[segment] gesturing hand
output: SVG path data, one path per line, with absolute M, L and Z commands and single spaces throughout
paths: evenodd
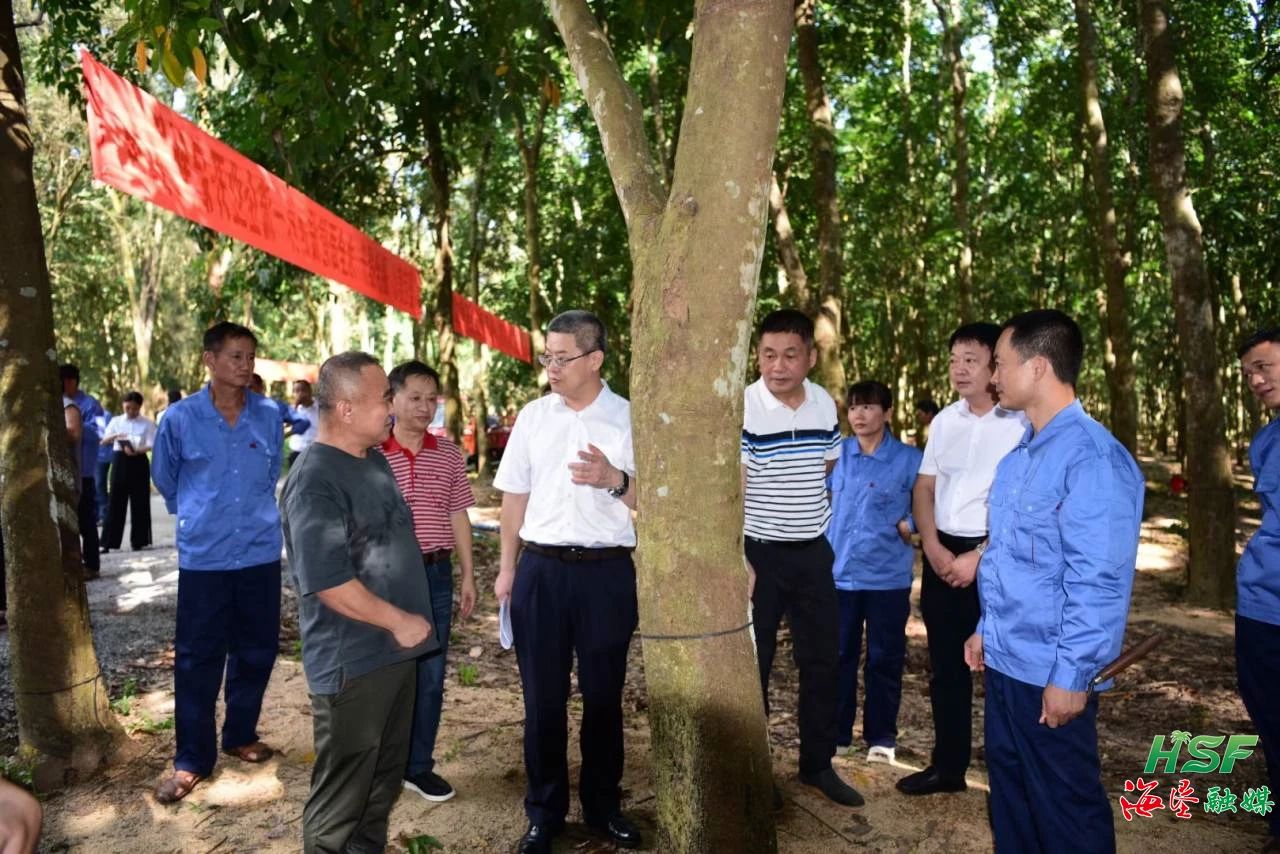
M 602 489 L 620 487 L 622 478 L 620 470 L 611 465 L 603 451 L 589 443 L 587 451 L 579 451 L 578 456 L 581 461 L 569 464 L 572 482 L 579 485 L 586 485 Z

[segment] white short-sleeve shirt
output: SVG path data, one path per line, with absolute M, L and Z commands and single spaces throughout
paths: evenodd
M 154 445 L 157 427 L 153 421 L 140 415 L 132 420 L 123 414 L 114 417 L 109 421 L 103 436 L 118 433 L 129 439 L 135 450 L 150 450 Z M 119 451 L 123 450 L 119 439 L 112 443 L 113 450 Z
M 569 464 L 579 462 L 578 451 L 586 451 L 590 443 L 602 451 L 612 465 L 635 475 L 629 402 L 611 391 L 602 380 L 602 389 L 594 401 L 579 412 L 567 407 L 561 395 L 552 393 L 527 404 L 520 412 L 510 434 L 493 486 L 504 492 L 530 495 L 520 536 L 524 541 L 548 545 L 574 545 L 587 547 L 636 546 L 636 537 L 630 509 L 604 489 L 572 483 Z
M 960 537 L 981 537 L 988 533 L 987 497 L 999 461 L 1021 441 L 1030 423 L 1022 412 L 1005 409 L 997 405 L 980 417 L 973 414 L 967 401 L 962 399 L 941 410 L 931 423 L 918 474 L 935 477 L 934 516 L 937 530 Z

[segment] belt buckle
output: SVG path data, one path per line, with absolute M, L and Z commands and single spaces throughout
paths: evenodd
M 566 561 L 575 562 L 582 562 L 585 558 L 585 549 L 577 546 L 570 546 L 564 548 L 563 556 Z

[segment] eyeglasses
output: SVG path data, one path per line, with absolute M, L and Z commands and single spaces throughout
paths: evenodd
M 598 351 L 594 349 L 572 357 L 553 356 L 545 353 L 537 355 L 537 359 L 540 364 L 545 367 L 554 367 L 558 369 L 562 369 L 569 363 Z

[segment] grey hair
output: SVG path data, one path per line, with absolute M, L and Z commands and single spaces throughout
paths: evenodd
M 548 333 L 571 334 L 579 348 L 585 353 L 595 351 L 606 352 L 606 329 L 601 320 L 593 313 L 583 310 L 569 310 L 558 315 L 551 320 L 547 328 Z
M 314 392 L 315 399 L 320 411 L 329 412 L 335 408 L 338 401 L 349 395 L 358 382 L 363 369 L 368 366 L 379 366 L 379 362 L 372 356 L 362 351 L 348 351 L 328 358 L 321 366 Z

